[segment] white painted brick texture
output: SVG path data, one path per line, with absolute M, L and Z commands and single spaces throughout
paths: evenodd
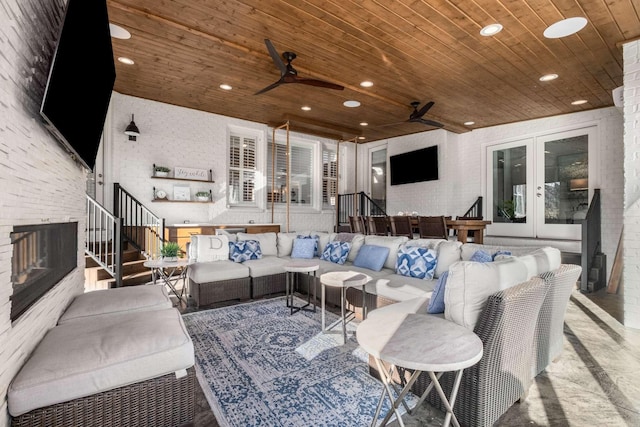
M 624 183 L 624 269 L 623 273 L 624 291 L 624 324 L 629 327 L 640 328 L 640 168 L 640 41 L 627 43 L 623 46 L 624 70 L 624 161 L 625 168 Z

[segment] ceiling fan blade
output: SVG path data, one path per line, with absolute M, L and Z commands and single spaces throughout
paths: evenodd
M 421 117 L 435 104 L 433 103 L 435 102 L 431 101 L 426 104 L 419 110 L 418 111 L 416 115 L 417 117 Z
M 409 120 L 412 122 L 421 123 L 426 125 L 435 127 L 440 128 L 444 127 L 444 125 L 438 122 L 433 121 L 431 120 L 425 119 L 419 118 L 421 119 Z
M 287 68 L 271 41 L 269 39 L 265 39 L 265 43 L 271 57 L 273 61 L 280 71 L 281 76 L 287 74 Z
M 344 90 L 344 86 L 343 86 L 325 81 L 314 79 L 296 77 L 295 82 L 314 86 L 332 89 L 337 90 Z
M 254 94 L 254 95 L 258 95 L 268 91 L 277 87 L 284 82 L 282 80 L 278 80 L 278 81 L 262 89 Z

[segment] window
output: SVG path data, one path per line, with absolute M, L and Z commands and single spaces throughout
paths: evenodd
M 255 190 L 256 186 L 257 162 L 256 158 L 257 144 L 258 137 L 245 135 L 233 131 L 230 133 L 229 154 L 228 199 L 229 206 L 256 206 L 256 197 Z
M 338 190 L 337 186 L 338 182 L 337 165 L 337 153 L 335 147 L 331 147 L 323 146 L 322 157 L 322 187 L 323 209 L 330 209 L 335 207 Z
M 314 190 L 314 153 L 313 144 L 300 141 L 290 141 L 290 147 L 291 155 L 289 167 L 289 183 L 291 188 L 287 190 L 287 161 L 286 144 L 276 141 L 275 148 L 275 172 L 273 166 L 273 145 L 270 140 L 268 144 L 267 165 L 267 202 L 280 203 L 284 204 L 290 199 L 290 205 L 313 206 Z

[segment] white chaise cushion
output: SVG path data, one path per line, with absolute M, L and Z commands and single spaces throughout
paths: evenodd
M 189 279 L 197 283 L 207 283 L 225 280 L 239 279 L 249 277 L 249 268 L 241 263 L 237 263 L 229 260 L 224 261 L 200 262 L 191 265 L 188 271 Z
M 390 274 L 383 277 L 375 278 L 366 285 L 366 292 L 395 301 L 404 301 L 420 297 L 425 297 L 430 298 L 432 292 L 437 282 L 437 279 L 421 279 L 403 276 L 396 274 Z
M 103 316 L 85 319 L 81 322 L 68 322 L 50 329 L 15 378 L 8 389 L 8 407 L 11 415 L 18 416 L 34 409 L 83 397 L 183 370 L 195 365 L 193 344 L 177 309 L 171 309 L 126 313 L 116 316 Z
M 261 277 L 278 274 L 285 273 L 284 266 L 285 265 L 292 262 L 291 257 L 281 258 L 273 256 L 269 256 L 259 259 L 245 261 L 241 264 L 249 268 L 249 273 L 251 277 Z
M 254 234 L 244 233 L 240 232 L 242 233 L 237 233 L 237 241 L 255 240 L 259 242 L 262 255 L 267 256 L 273 255 L 274 256 L 278 256 L 277 241 L 277 234 L 274 232 L 260 233 Z
M 453 264 L 449 269 L 449 273 L 445 290 L 445 318 L 473 331 L 479 317 L 486 305 L 487 298 L 492 294 L 528 280 L 528 270 L 526 265 L 517 258 L 513 257 L 499 261 L 484 263 L 468 261 L 461 261 Z
M 75 298 L 60 318 L 57 324 L 61 324 L 75 320 L 82 320 L 88 317 L 107 315 L 118 315 L 128 312 L 156 310 L 171 308 L 172 303 L 165 287 L 157 285 L 139 285 L 91 292 L 82 294 Z

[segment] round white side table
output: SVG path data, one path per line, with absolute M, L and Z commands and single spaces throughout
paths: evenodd
M 346 290 L 350 287 L 362 286 L 363 310 L 363 319 L 366 319 L 366 303 L 365 286 L 372 278 L 367 275 L 353 271 L 337 271 L 333 272 L 325 273 L 320 276 L 320 281 L 322 286 L 321 295 L 322 317 L 322 332 L 325 333 L 327 332 L 325 316 L 325 299 L 326 291 L 325 286 L 340 288 L 341 294 L 341 321 L 342 325 L 344 342 L 346 343 L 347 338 L 346 327 L 346 311 L 345 307 L 346 299 Z M 329 327 L 332 328 L 334 324 Z
M 286 306 L 292 309 L 290 315 L 301 310 L 316 311 L 316 272 L 319 268 L 319 263 L 312 261 L 294 261 L 285 265 L 284 269 L 286 273 Z M 306 273 L 308 276 L 307 303 L 302 306 L 295 306 L 293 300 L 295 279 L 296 273 Z M 313 286 L 313 308 L 312 310 L 308 308 L 311 303 L 311 286 Z M 310 277 L 312 273 L 314 277 Z

